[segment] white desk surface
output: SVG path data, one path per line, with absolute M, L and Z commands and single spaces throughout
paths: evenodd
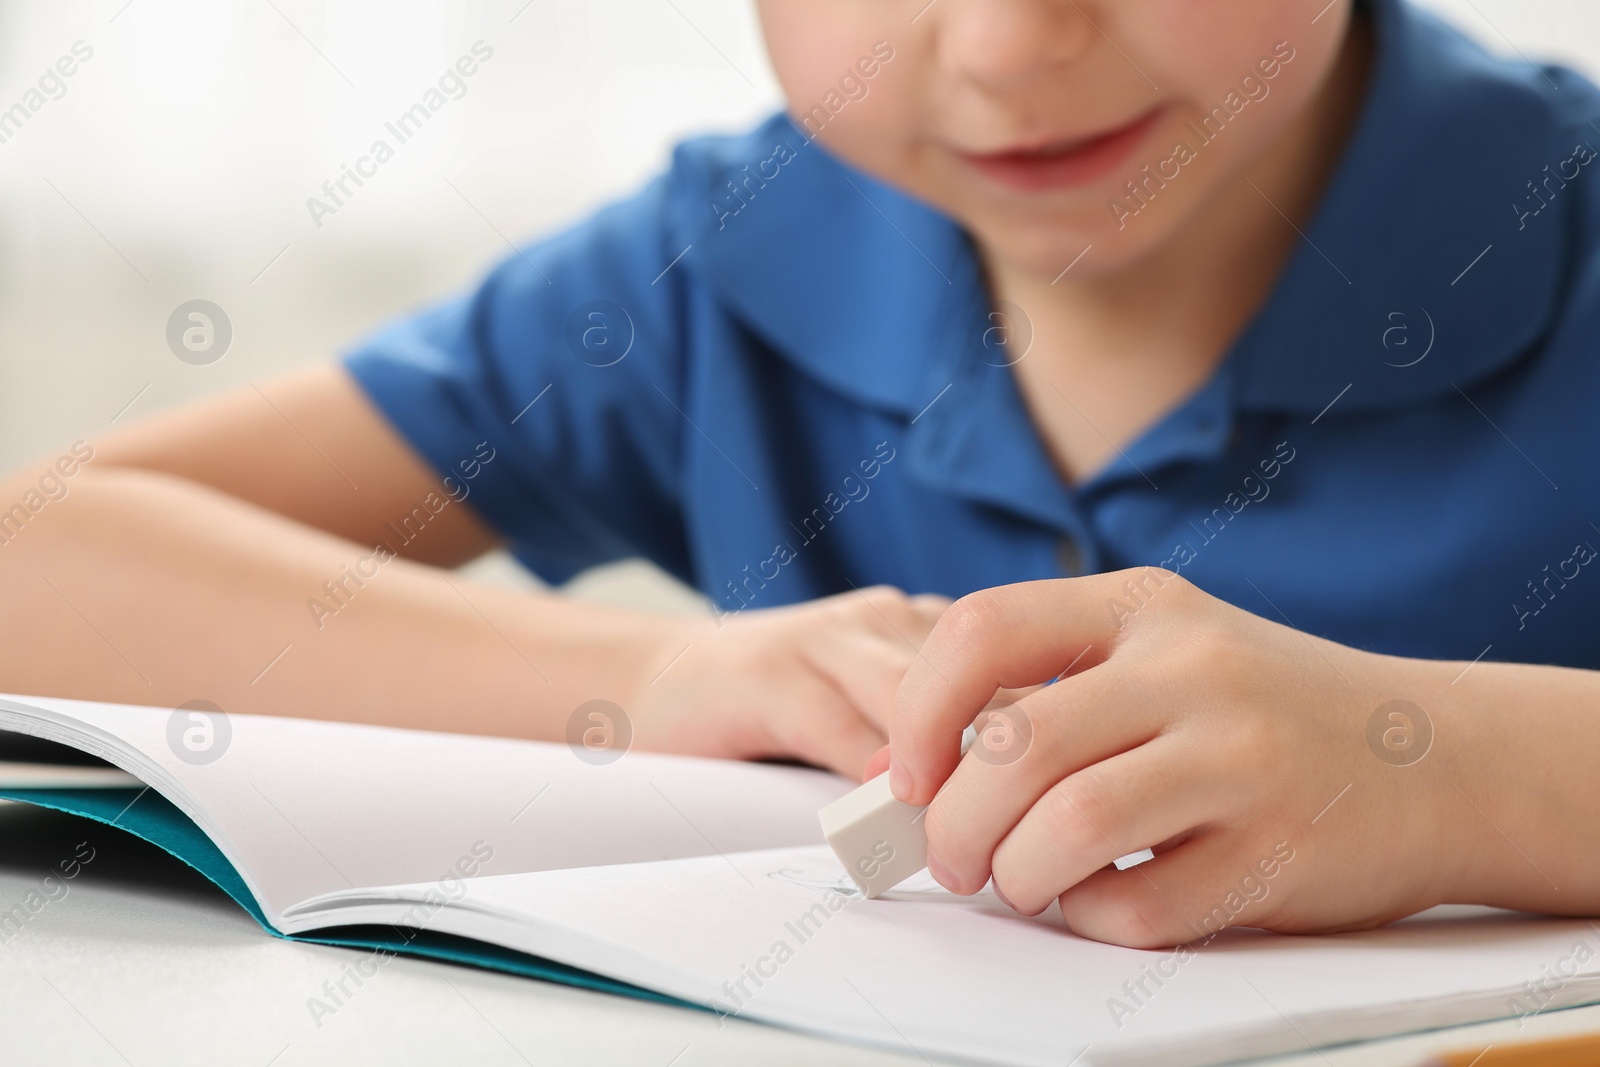
M 470 1064 L 479 1067 L 522 1064 L 633 1065 L 665 1067 L 747 1064 L 899 1065 L 928 1062 L 912 1050 L 900 1054 L 834 1043 L 742 1021 L 719 1024 L 712 1015 L 467 968 L 399 958 L 386 963 L 318 1027 L 306 1002 L 363 955 L 352 951 L 291 943 L 269 936 L 229 899 L 182 863 L 124 833 L 76 818 L 0 802 L 0 912 L 8 911 L 85 838 L 98 852 L 60 899 L 45 906 L 19 933 L 0 940 L 0 1062 L 120 1067 L 357 1065 Z M 1262 1067 L 1411 1065 L 1429 1050 L 1467 1048 L 1600 1028 L 1600 1006 L 1538 1016 L 1519 1029 L 1510 1021 L 1262 1061 Z

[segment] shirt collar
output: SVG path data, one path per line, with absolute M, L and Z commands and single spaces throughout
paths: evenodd
M 929 368 L 953 351 L 949 336 L 954 320 L 984 298 L 974 252 L 965 233 L 945 216 L 838 160 L 781 114 L 742 137 L 705 139 L 679 147 L 673 174 L 683 183 L 684 265 L 707 276 L 715 294 L 748 328 L 830 388 L 874 406 L 914 416 L 938 392 L 924 393 L 937 374 Z
M 1371 5 L 1377 48 L 1366 101 L 1339 167 L 1268 302 L 1234 347 L 1239 407 L 1319 413 L 1337 398 L 1340 412 L 1420 403 L 1493 374 L 1529 350 L 1546 330 L 1560 285 L 1570 193 L 1533 218 L 1522 218 L 1513 206 L 1572 150 L 1560 152 L 1558 108 L 1543 73 L 1529 64 L 1492 58 L 1452 28 L 1401 0 L 1377 0 Z
M 1526 220 L 1512 207 L 1561 159 L 1557 110 L 1543 71 L 1491 57 L 1444 23 L 1401 0 L 1374 0 L 1376 54 L 1366 101 L 1341 163 L 1263 310 L 1241 336 L 1229 358 L 1239 407 L 1317 413 L 1338 395 L 1341 411 L 1417 403 L 1488 376 L 1528 350 L 1546 329 L 1559 283 L 1570 194 Z M 675 173 L 683 187 L 685 264 L 709 278 L 718 299 L 783 355 L 835 390 L 871 405 L 916 417 L 972 359 L 984 360 L 987 301 L 971 243 L 959 227 L 940 213 L 839 161 L 780 114 L 742 137 L 705 139 L 680 148 Z
M 703 142 L 680 150 L 674 175 L 691 178 L 688 216 L 701 221 L 682 235 L 685 266 L 706 276 L 717 299 L 781 355 L 839 394 L 906 419 L 907 467 L 930 485 L 1059 527 L 1074 524 L 1071 503 L 1024 409 L 1003 352 L 993 344 L 989 303 L 974 249 L 964 231 L 945 216 L 840 162 L 779 117 L 738 141 Z M 717 165 L 705 168 L 704 146 L 714 149 Z

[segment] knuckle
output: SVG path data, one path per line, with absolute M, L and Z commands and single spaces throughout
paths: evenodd
M 1175 572 L 1151 566 L 1138 568 L 1134 581 L 1145 597 L 1153 605 L 1152 620 L 1167 617 L 1187 618 L 1198 612 L 1206 594 L 1190 580 Z
M 1196 589 L 1193 583 L 1176 572 L 1155 565 L 1147 565 L 1126 569 L 1113 576 L 1119 579 L 1124 588 L 1130 586 L 1144 596 L 1152 597 L 1159 590 L 1162 599 L 1176 603 L 1183 600 Z
M 1129 569 L 1135 584 L 1148 583 L 1171 586 L 1175 589 L 1192 585 L 1178 573 L 1155 565 L 1144 565 Z
M 1213 668 L 1237 670 L 1246 677 L 1254 664 L 1254 643 L 1249 636 L 1232 626 L 1218 625 L 1205 627 L 1201 644 Z
M 878 584 L 862 589 L 861 594 L 867 602 L 876 607 L 899 604 L 906 599 L 905 594 L 896 587 L 886 584 Z
M 1263 768 L 1272 765 L 1285 750 L 1285 722 L 1278 716 L 1259 714 L 1240 714 L 1230 726 L 1232 756 L 1231 761 L 1235 766 Z
M 851 598 L 852 605 L 856 613 L 874 622 L 880 615 L 898 624 L 910 614 L 909 599 L 902 591 L 893 586 L 881 584 L 861 589 L 859 595 Z
M 1056 896 L 1057 889 L 1042 884 L 1033 865 L 1023 858 L 1019 858 L 1003 844 L 996 851 L 991 863 L 991 876 L 996 887 L 1003 894 L 1003 898 L 1021 915 L 1035 915 L 1043 911 Z
M 1165 685 L 1175 697 L 1180 691 L 1193 701 L 1197 695 L 1208 695 L 1209 702 L 1218 707 L 1236 707 L 1260 686 L 1262 677 L 1258 664 L 1258 652 L 1247 638 L 1233 627 L 1209 625 L 1186 626 L 1173 638 L 1147 650 L 1150 654 L 1145 664 L 1152 673 L 1152 679 Z
M 997 598 L 988 590 L 968 594 L 957 600 L 944 612 L 935 630 L 936 634 L 960 648 L 981 647 L 1000 626 L 1003 619 L 1003 611 Z
M 1165 947 L 1182 941 L 1185 937 L 1171 929 L 1171 922 L 1162 905 L 1140 893 L 1127 892 L 1108 896 L 1102 900 L 1092 921 L 1100 938 L 1131 948 L 1147 949 Z
M 1188 579 L 1176 572 L 1155 566 L 1146 566 L 1139 568 L 1141 580 L 1161 585 L 1171 592 L 1175 601 L 1183 602 L 1192 598 L 1201 591 Z
M 1126 626 L 1131 630 L 1162 630 L 1162 620 L 1185 617 L 1192 612 L 1198 590 L 1192 583 L 1177 573 L 1157 566 L 1140 566 L 1102 575 L 1111 596 L 1109 600 L 1119 630 Z
M 1120 823 L 1121 804 L 1110 789 L 1102 782 L 1081 773 L 1059 783 L 1045 794 L 1041 802 L 1047 805 L 1045 813 L 1050 822 L 1077 847 L 1102 850 Z
M 1192 693 L 1197 691 L 1197 681 L 1207 688 L 1221 686 L 1223 695 L 1232 688 L 1231 671 L 1236 661 L 1227 648 L 1225 642 L 1220 642 L 1212 632 L 1195 630 L 1185 634 L 1161 650 L 1160 654 L 1165 663 L 1156 665 L 1165 668 L 1162 672 L 1166 680 L 1174 686 L 1187 689 Z

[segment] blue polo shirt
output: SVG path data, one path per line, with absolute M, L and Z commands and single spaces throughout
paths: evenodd
M 1161 563 L 1236 606 L 1347 644 L 1406 656 L 1504 659 L 1600 668 L 1600 470 L 1593 422 L 1600 414 L 1600 96 L 1573 72 L 1490 56 L 1438 20 L 1398 0 L 1371 4 L 1378 42 L 1370 92 L 1341 164 L 1270 297 L 1211 379 L 1086 484 L 1068 485 L 1053 467 L 1009 370 L 1022 342 L 997 327 L 969 237 L 953 221 L 836 159 L 780 115 L 745 135 L 691 140 L 642 192 L 507 258 L 472 292 L 382 330 L 347 356 L 349 370 L 390 421 L 445 476 L 478 459 L 468 498 L 526 565 L 553 582 L 608 560 L 643 555 L 707 594 L 722 613 L 774 606 L 879 583 L 955 596 L 997 584 Z

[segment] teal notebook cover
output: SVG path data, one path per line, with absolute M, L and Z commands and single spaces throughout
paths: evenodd
M 39 806 L 87 818 L 124 831 L 150 842 L 197 870 L 235 900 L 271 935 L 292 940 L 345 948 L 386 951 L 468 965 L 599 991 L 681 1006 L 700 1006 L 560 963 L 475 940 L 406 927 L 374 926 L 346 927 L 318 934 L 286 935 L 272 927 L 237 871 L 212 841 L 181 810 L 153 790 L 133 788 L 97 789 L 0 789 L 0 798 Z

